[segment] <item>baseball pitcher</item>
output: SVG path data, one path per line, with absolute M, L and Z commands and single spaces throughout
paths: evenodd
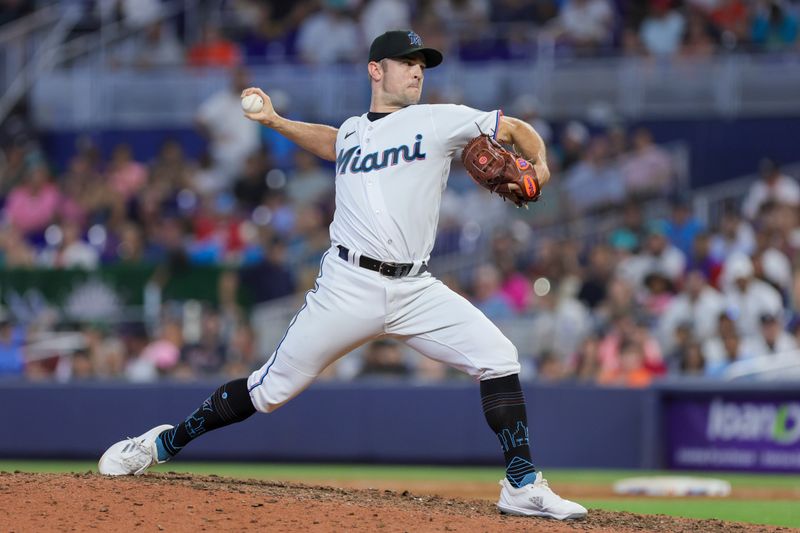
M 346 119 L 340 128 L 288 120 L 275 113 L 268 95 L 258 88 L 247 88 L 241 96 L 256 94 L 264 101 L 261 109 L 245 116 L 277 131 L 311 153 L 335 163 L 336 212 L 330 228 L 331 246 L 322 259 L 317 281 L 266 363 L 251 375 L 222 385 L 197 410 L 175 426 L 161 424 L 140 436 L 113 444 L 100 459 L 99 472 L 108 475 L 140 475 L 154 464 L 170 460 L 192 440 L 211 430 L 244 420 L 257 412 L 270 413 L 300 393 L 329 365 L 364 342 L 383 336 L 396 338 L 430 358 L 463 370 L 479 381 L 484 414 L 505 455 L 506 469 L 497 506 L 504 513 L 565 519 L 585 517 L 586 508 L 557 496 L 531 462 L 525 401 L 518 377 L 520 369 L 516 347 L 482 313 L 431 275 L 427 269 L 437 227 L 441 196 L 447 181 L 451 160 L 460 155 L 475 181 L 519 206 L 536 200 L 549 177 L 543 140 L 529 124 L 496 111 L 485 112 L 459 105 L 419 105 L 426 69 L 436 67 L 444 59 L 439 51 L 424 46 L 416 32 L 388 31 L 375 39 L 370 48 L 367 69 L 372 89 L 369 113 Z M 502 145 L 513 145 L 519 153 L 508 152 Z

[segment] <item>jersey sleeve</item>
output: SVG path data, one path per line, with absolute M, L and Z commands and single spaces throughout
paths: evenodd
M 502 111 L 498 110 L 486 112 L 461 105 L 444 104 L 431 107 L 433 124 L 437 134 L 447 152 L 452 154 L 458 152 L 472 139 L 483 133 L 488 133 L 496 137 L 499 122 Z

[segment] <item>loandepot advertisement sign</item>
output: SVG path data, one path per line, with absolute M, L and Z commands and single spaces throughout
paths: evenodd
M 667 461 L 670 468 L 681 469 L 709 469 L 789 472 L 800 472 L 800 394 L 797 399 L 768 401 L 722 397 L 670 399 L 666 406 L 665 420 Z

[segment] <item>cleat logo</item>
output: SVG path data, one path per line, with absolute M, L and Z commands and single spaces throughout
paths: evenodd
M 530 502 L 536 507 L 541 509 L 543 506 L 543 498 L 539 496 L 534 496 L 529 499 Z

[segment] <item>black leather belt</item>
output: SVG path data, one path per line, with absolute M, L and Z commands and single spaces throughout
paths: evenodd
M 381 261 L 362 255 L 359 259 L 359 266 L 379 273 L 384 276 L 391 278 L 401 278 L 407 276 L 411 271 L 414 265 L 413 263 L 394 263 Z M 349 249 L 341 245 L 337 245 L 339 258 L 349 262 Z M 427 266 L 424 262 L 420 267 L 418 274 L 424 273 L 427 269 Z

